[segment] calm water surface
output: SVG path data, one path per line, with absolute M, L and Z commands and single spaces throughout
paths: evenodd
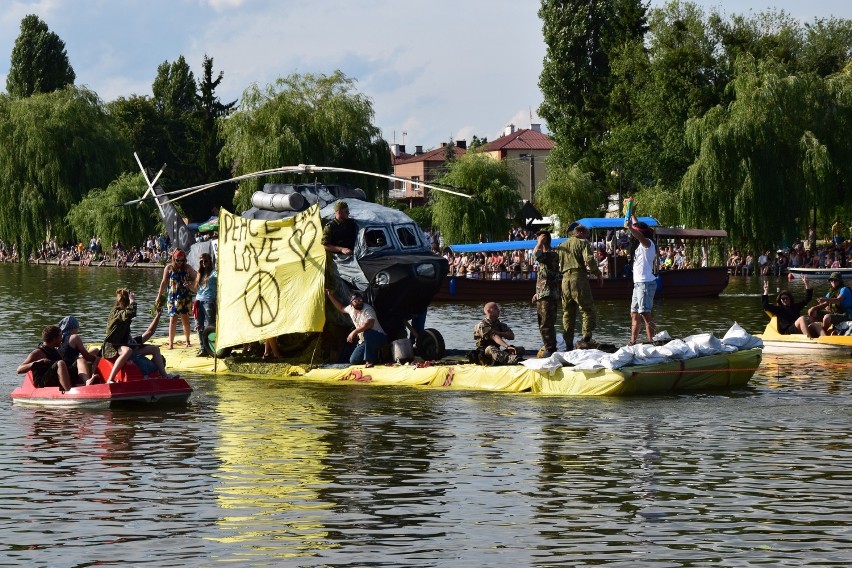
M 13 369 L 36 344 L 40 328 L 72 312 L 80 319 L 86 339 L 101 335 L 115 287 L 135 288 L 143 306 L 152 303 L 160 275 L 157 271 L 5 265 L 0 266 L 0 324 L 4 330 L 0 392 L 0 564 L 38 566 L 140 565 L 207 566 L 225 562 L 262 566 L 538 566 L 602 564 L 632 566 L 848 565 L 852 554 L 852 439 L 852 382 L 849 358 L 766 357 L 749 388 L 733 392 L 619 399 L 550 397 L 347 384 L 323 385 L 229 377 L 189 376 L 195 392 L 187 409 L 148 411 L 80 411 L 13 407 L 7 394 L 20 382 Z M 660 327 L 677 336 L 710 329 L 721 335 L 735 320 L 755 333 L 766 323 L 759 306 L 759 279 L 734 280 L 720 300 L 662 302 L 656 311 Z M 482 306 L 439 306 L 430 311 L 429 325 L 443 331 L 449 347 L 466 349 Z M 628 301 L 600 304 L 599 339 L 624 343 L 628 318 Z M 504 305 L 504 318 L 516 331 L 519 343 L 538 348 L 532 308 L 524 304 Z

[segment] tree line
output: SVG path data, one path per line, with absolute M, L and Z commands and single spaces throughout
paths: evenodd
M 803 24 L 782 11 L 725 17 L 715 10 L 706 13 L 694 3 L 674 1 L 650 10 L 642 0 L 542 0 L 539 11 L 547 50 L 540 82 L 544 101 L 539 110 L 557 144 L 548 161 L 548 180 L 536 192 L 540 208 L 558 213 L 564 221 L 600 214 L 610 194 L 635 195 L 642 214 L 655 215 L 665 224 L 727 229 L 733 242 L 745 245 L 790 244 L 812 223 L 826 231 L 836 216 L 852 219 L 852 20 L 822 17 Z
M 76 76 L 63 42 L 36 14 L 24 17 L 12 53 L 5 94 L 0 94 L 0 240 L 13 245 L 25 256 L 51 235 L 59 240 L 86 240 L 94 234 L 107 242 L 137 243 L 161 229 L 159 216 L 151 201 L 130 208 L 118 205 L 138 197 L 147 186 L 133 156 L 135 150 L 143 164 L 155 171 L 166 164 L 160 181 L 167 190 L 194 186 L 284 164 L 326 164 L 385 173 L 390 171 L 390 150 L 375 124 L 371 100 L 356 91 L 353 79 L 338 71 L 330 75 L 292 74 L 264 88 L 253 85 L 246 89 L 240 101 L 222 102 L 216 93 L 225 73 L 214 71 L 214 59 L 204 55 L 201 76 L 197 79 L 183 56 L 159 64 L 152 82 L 152 96 L 132 95 L 104 103 L 94 91 L 74 84 Z M 250 180 L 239 185 L 224 185 L 178 202 L 190 219 L 206 219 L 219 205 L 240 210 L 248 208 L 251 194 L 263 181 Z M 337 176 L 335 180 L 357 184 L 374 197 L 380 186 L 373 178 Z M 282 175 L 264 180 L 283 183 L 306 180 Z

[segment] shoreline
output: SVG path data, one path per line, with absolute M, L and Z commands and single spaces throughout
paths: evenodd
M 136 268 L 150 269 L 157 268 L 162 270 L 167 265 L 164 263 L 138 263 L 132 266 L 128 264 L 125 266 L 114 266 L 113 261 L 110 261 L 101 265 L 100 262 L 87 265 L 80 265 L 80 261 L 70 261 L 67 263 L 62 263 L 57 260 L 46 260 L 48 261 L 28 262 L 2 262 L 1 264 L 13 264 L 42 265 L 67 266 L 75 266 L 79 268 L 102 268 L 125 269 L 138 269 Z

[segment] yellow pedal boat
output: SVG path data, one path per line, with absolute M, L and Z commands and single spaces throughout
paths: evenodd
M 780 334 L 777 330 L 777 319 L 773 316 L 768 323 L 763 333 L 758 335 L 764 343 L 764 351 L 768 354 L 776 354 L 817 353 L 839 355 L 852 355 L 852 336 L 840 335 L 809 338 L 802 334 Z

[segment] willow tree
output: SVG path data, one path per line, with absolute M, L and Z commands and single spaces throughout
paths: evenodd
M 566 227 L 576 220 L 587 216 L 598 217 L 603 213 L 602 204 L 606 202 L 606 191 L 605 187 L 594 181 L 591 174 L 583 171 L 576 165 L 568 167 L 563 166 L 558 154 L 562 148 L 557 147 L 547 159 L 548 178 L 540 184 L 536 191 L 535 198 L 535 204 L 539 210 L 557 215 L 561 226 Z
M 844 176 L 835 157 L 849 156 L 850 139 L 837 133 L 852 110 L 848 103 L 830 91 L 825 80 L 814 74 L 785 75 L 783 68 L 770 61 L 757 63 L 749 55 L 740 58 L 732 85 L 735 99 L 730 104 L 713 108 L 702 118 L 690 121 L 687 128 L 688 141 L 698 153 L 698 158 L 688 170 L 682 182 L 682 213 L 684 223 L 725 228 L 734 242 L 762 245 L 793 240 L 806 225 L 809 208 L 817 207 L 829 210 L 849 199 L 849 178 Z M 851 86 L 847 76 L 844 85 Z
M 67 87 L 61 90 L 18 99 L 0 95 L 0 239 L 15 243 L 25 253 L 31 251 L 50 234 L 64 239 L 70 236 L 64 215 L 92 188 L 105 185 L 121 171 L 122 159 L 130 155 L 125 143 L 111 123 L 98 97 L 86 88 Z
M 244 92 L 237 110 L 221 122 L 224 145 L 220 157 L 223 165 L 233 168 L 236 175 L 282 166 L 308 164 L 355 169 L 385 174 L 391 170 L 390 150 L 374 123 L 374 112 L 371 99 L 355 90 L 354 81 L 338 70 L 331 75 L 295 74 L 279 80 L 263 89 L 253 85 Z M 248 208 L 251 195 L 267 181 L 299 181 L 298 177 L 280 176 L 276 178 L 254 179 L 241 182 L 234 207 Z M 345 181 L 363 187 L 371 198 L 387 183 L 368 176 L 335 176 L 329 181 Z
M 133 206 L 120 206 L 121 204 L 139 197 L 140 189 L 145 187 L 146 183 L 141 173 L 131 174 L 125 173 L 110 183 L 106 189 L 97 188 L 90 191 L 78 204 L 71 208 L 66 218 L 68 223 L 79 238 L 95 235 L 108 242 L 138 243 L 143 242 L 146 236 L 156 233 L 160 217 L 153 203 L 149 201 Z
M 506 161 L 498 161 L 486 154 L 469 152 L 453 161 L 446 174 L 439 178 L 438 182 L 452 186 L 472 197 L 467 198 L 436 191 L 431 192 L 432 226 L 439 230 L 445 243 L 481 242 L 487 240 L 501 240 L 511 227 L 520 208 L 521 201 L 519 187 L 520 183 L 515 172 Z

